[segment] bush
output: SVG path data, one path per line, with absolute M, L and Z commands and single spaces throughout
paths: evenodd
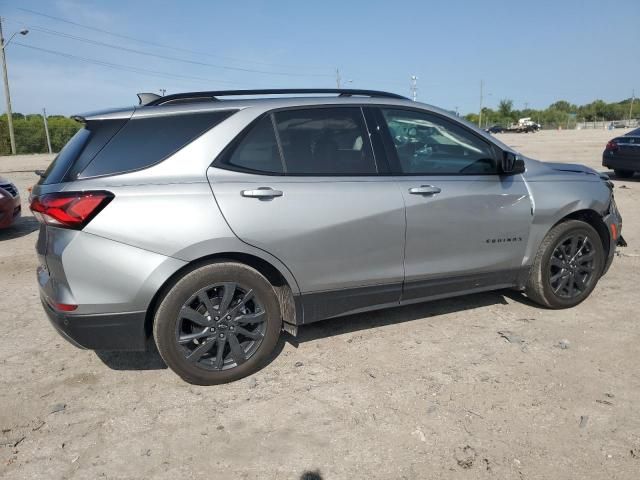
M 17 154 L 44 153 L 48 152 L 43 119 L 42 115 L 37 114 L 29 115 L 24 115 L 17 113 L 12 115 L 15 137 Z M 48 120 L 50 137 L 53 151 L 58 152 L 68 141 L 83 125 L 69 118 L 60 116 L 49 116 Z M 0 117 L 0 155 L 7 155 L 11 153 L 9 132 L 6 113 Z

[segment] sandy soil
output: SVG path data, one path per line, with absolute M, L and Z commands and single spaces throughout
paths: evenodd
M 636 479 L 640 477 L 640 378 L 638 366 L 639 325 L 640 175 L 635 180 L 615 181 L 618 203 L 624 217 L 624 235 L 630 246 L 623 250 L 590 299 L 570 311 L 541 310 L 513 292 L 497 292 L 348 317 L 302 328 L 298 339 L 286 338 L 276 359 L 256 375 L 233 384 L 209 388 L 188 386 L 166 369 L 157 354 L 95 353 L 74 348 L 53 332 L 39 304 L 35 278 L 36 258 L 34 252 L 37 223 L 27 215 L 16 228 L 0 233 L 0 478 L 66 478 L 355 479 L 491 478 L 502 479 Z M 600 130 L 501 135 L 502 139 L 528 155 L 546 160 L 580 162 L 600 169 L 601 150 L 613 133 Z M 36 180 L 30 170 L 46 167 L 50 156 L 0 157 L 0 174 L 12 178 L 22 190 L 26 213 L 27 187 Z M 522 341 L 509 344 L 498 332 L 510 331 Z

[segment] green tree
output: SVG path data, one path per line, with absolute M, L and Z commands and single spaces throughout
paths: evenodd
M 513 101 L 509 99 L 501 99 L 498 105 L 498 111 L 503 118 L 508 118 L 509 120 L 512 116 L 513 112 Z

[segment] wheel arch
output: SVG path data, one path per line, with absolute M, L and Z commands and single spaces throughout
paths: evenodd
M 154 318 L 161 301 L 169 290 L 186 274 L 204 265 L 216 262 L 230 261 L 250 266 L 265 276 L 274 288 L 280 307 L 283 322 L 287 331 L 295 331 L 295 326 L 302 322 L 302 312 L 297 310 L 297 305 L 295 301 L 293 288 L 297 289 L 297 285 L 292 286 L 285 276 L 279 269 L 263 258 L 245 252 L 229 251 L 204 256 L 191 261 L 173 273 L 162 285 L 154 295 L 147 309 L 145 319 L 145 332 L 148 339 L 152 336 Z M 287 329 L 287 324 L 293 327 Z
M 549 230 L 559 224 L 571 220 L 577 220 L 585 222 L 594 228 L 598 234 L 600 238 L 605 252 L 609 252 L 611 240 L 609 230 L 602 217 L 603 216 L 593 209 L 582 209 L 570 213 L 562 218 L 553 225 Z
M 592 226 L 597 232 L 604 248 L 605 252 L 609 252 L 611 245 L 610 233 L 605 223 L 604 223 L 602 214 L 592 208 L 586 207 L 562 212 L 560 215 L 548 221 L 534 222 L 530 234 L 529 241 L 523 261 L 521 271 L 517 280 L 518 288 L 523 289 L 530 274 L 532 263 L 536 255 L 541 244 L 552 229 L 562 223 L 571 220 L 580 220 Z

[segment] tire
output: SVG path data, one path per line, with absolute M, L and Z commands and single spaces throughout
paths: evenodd
M 535 302 L 543 306 L 554 309 L 569 308 L 579 304 L 587 298 L 593 290 L 602 274 L 606 258 L 602 241 L 598 233 L 591 225 L 579 220 L 569 220 L 553 227 L 548 233 L 542 242 L 535 257 L 525 291 L 526 295 Z M 573 237 L 577 239 L 575 247 L 572 241 Z M 581 243 L 581 238 L 588 239 Z
M 624 178 L 629 178 L 633 177 L 635 172 L 631 170 L 624 170 L 614 169 L 614 172 L 617 177 Z
M 231 382 L 252 374 L 261 368 L 270 357 L 278 341 L 282 323 L 280 307 L 274 289 L 267 279 L 256 270 L 244 264 L 221 262 L 202 266 L 184 275 L 166 294 L 160 303 L 154 318 L 153 332 L 158 351 L 168 367 L 187 382 L 199 385 L 211 385 Z

